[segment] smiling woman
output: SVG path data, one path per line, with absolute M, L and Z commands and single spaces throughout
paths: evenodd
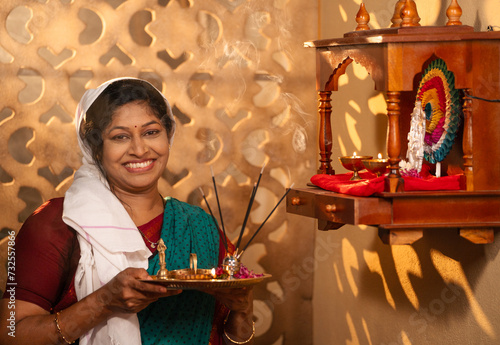
M 199 268 L 212 268 L 220 265 L 226 253 L 219 230 L 213 226 L 212 219 L 202 209 L 171 198 L 163 198 L 158 191 L 158 181 L 167 164 L 176 124 L 169 103 L 157 89 L 146 81 L 130 78 L 120 78 L 106 83 L 85 93 L 77 108 L 76 121 L 79 144 L 83 154 L 83 164 L 75 174 L 73 183 L 63 198 L 51 199 L 26 220 L 16 239 L 16 288 L 15 339 L 0 331 L 0 343 L 11 344 L 107 344 L 242 344 L 253 343 L 254 333 L 251 288 L 245 288 L 202 292 L 173 290 L 140 281 L 155 276 L 158 266 L 157 244 L 161 238 L 166 245 L 167 269 L 171 270 L 189 267 L 189 254 L 196 249 Z M 0 328 L 4 329 L 9 321 L 9 293 L 0 302 Z M 34 257 L 37 261 L 37 272 L 30 269 Z M 235 250 L 230 245 L 229 255 Z

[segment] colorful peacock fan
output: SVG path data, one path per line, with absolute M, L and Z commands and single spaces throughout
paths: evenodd
M 425 114 L 425 133 L 422 145 L 423 145 L 424 157 L 429 163 L 435 163 L 443 161 L 450 151 L 454 142 L 460 122 L 460 118 L 461 110 L 459 92 L 455 88 L 455 78 L 453 73 L 447 69 L 445 61 L 441 59 L 437 59 L 432 61 L 425 70 L 417 92 L 416 101 L 421 103 L 421 108 Z

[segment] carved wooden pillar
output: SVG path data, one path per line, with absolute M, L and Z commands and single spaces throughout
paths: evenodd
M 331 118 L 332 107 L 331 104 L 331 91 L 319 91 L 319 113 L 320 117 L 319 126 L 319 136 L 320 162 L 320 166 L 318 170 L 318 174 L 336 174 L 331 165 L 332 137 Z
M 465 89 L 464 101 L 463 108 L 464 119 L 463 140 L 462 147 L 463 145 L 464 161 L 464 172 L 466 179 L 466 191 L 474 191 L 473 176 L 473 153 L 472 118 L 472 99 L 467 95 L 470 95 L 472 91 L 469 89 Z
M 387 105 L 388 127 L 387 152 L 389 159 L 389 168 L 390 170 L 388 178 L 386 180 L 386 186 L 385 190 L 389 192 L 403 191 L 403 184 L 400 174 L 399 169 L 400 155 L 401 151 L 400 132 L 399 122 L 400 112 L 400 92 L 394 91 L 387 91 Z

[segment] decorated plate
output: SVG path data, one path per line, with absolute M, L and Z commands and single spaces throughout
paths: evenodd
M 264 274 L 263 276 L 253 278 L 235 279 L 232 280 L 224 279 L 196 280 L 182 279 L 166 279 L 140 280 L 143 282 L 160 285 L 167 287 L 167 289 L 178 290 L 176 289 L 189 290 L 216 289 L 219 288 L 239 288 L 253 285 L 257 284 L 261 282 L 265 279 L 269 278 L 273 275 L 268 274 Z

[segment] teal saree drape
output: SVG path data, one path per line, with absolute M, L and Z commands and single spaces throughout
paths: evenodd
M 141 330 L 142 345 L 182 344 L 191 345 L 209 344 L 210 336 L 215 309 L 215 301 L 214 297 L 198 291 L 186 290 L 179 295 L 163 298 L 152 304 L 138 314 Z M 204 212 L 200 207 L 190 205 L 173 198 L 166 198 L 166 202 L 161 236 L 167 248 L 165 252 L 165 258 L 168 270 L 188 268 L 190 253 L 196 253 L 198 258 L 198 268 L 209 268 L 216 267 L 218 263 L 219 247 L 219 235 L 209 215 Z M 149 275 L 155 275 L 159 268 L 159 259 L 157 253 L 150 258 L 148 271 Z

